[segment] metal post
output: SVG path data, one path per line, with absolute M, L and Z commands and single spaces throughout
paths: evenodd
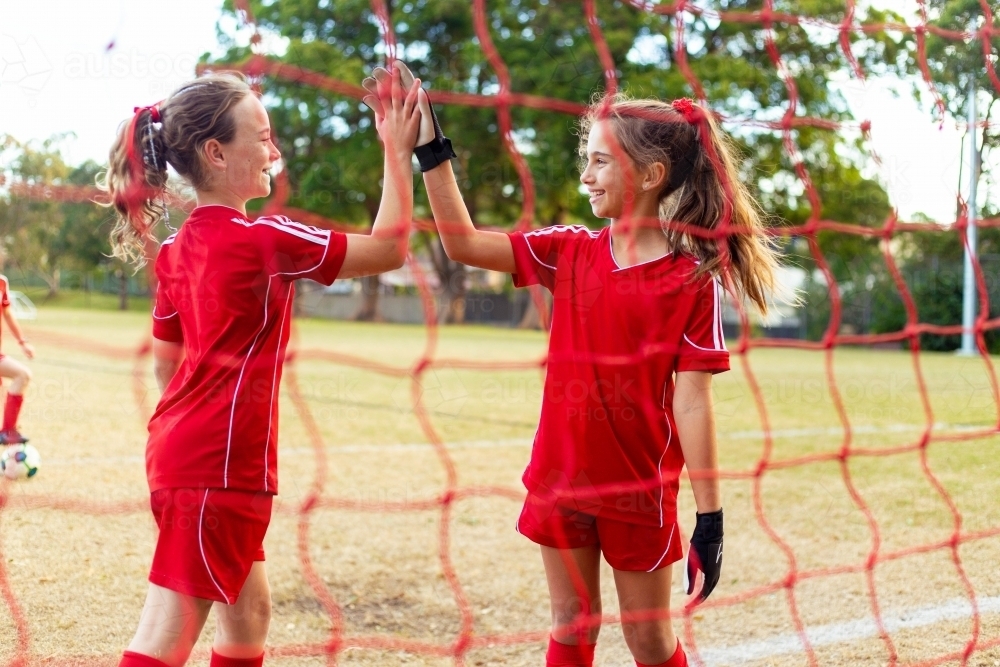
M 970 79 L 969 92 L 968 119 L 969 157 L 969 194 L 967 202 L 968 218 L 967 238 L 968 242 L 964 250 L 964 275 L 962 335 L 962 344 L 959 355 L 970 356 L 977 354 L 976 340 L 974 332 L 976 313 L 976 285 L 973 264 L 977 251 L 976 221 L 978 168 L 977 133 L 976 85 L 974 76 Z

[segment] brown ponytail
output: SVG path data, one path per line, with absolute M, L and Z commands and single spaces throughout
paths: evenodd
M 620 93 L 607 102 L 595 102 L 583 116 L 581 123 L 581 153 L 585 154 L 586 138 L 593 124 L 602 119 L 609 120 L 620 146 L 639 168 L 662 162 L 669 172 L 660 195 L 659 217 L 671 248 L 688 252 L 700 260 L 699 272 L 724 276 L 737 297 L 751 300 L 763 314 L 767 312 L 767 294 L 774 292 L 778 255 L 773 242 L 764 230 L 764 212 L 739 178 L 737 150 L 708 110 L 686 103 L 673 105 L 653 99 L 633 100 Z M 719 239 L 710 234 L 691 232 L 692 227 L 712 231 L 725 226 L 725 239 Z M 679 168 L 690 172 L 678 188 L 672 176 Z
M 252 91 L 242 75 L 235 73 L 220 73 L 203 76 L 182 86 L 157 106 L 137 109 L 132 119 L 121 126 L 110 153 L 108 169 L 98 180 L 98 185 L 108 196 L 107 205 L 115 207 L 117 217 L 111 236 L 112 256 L 140 267 L 145 263 L 144 249 L 148 241 L 155 241 L 155 227 L 165 215 L 168 177 L 168 164 L 196 190 L 206 187 L 208 180 L 200 155 L 202 146 L 213 138 L 225 144 L 235 138 L 236 126 L 230 110 Z

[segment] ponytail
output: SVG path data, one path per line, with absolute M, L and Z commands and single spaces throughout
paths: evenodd
M 131 120 L 122 124 L 110 153 L 108 169 L 98 180 L 98 187 L 108 196 L 105 204 L 115 209 L 117 218 L 110 238 L 113 256 L 138 267 L 145 265 L 147 245 L 156 240 L 155 229 L 160 220 L 167 220 L 168 164 L 197 191 L 209 187 L 209 175 L 202 163 L 200 153 L 205 143 L 213 138 L 224 144 L 235 138 L 236 128 L 231 109 L 252 91 L 242 74 L 224 72 L 206 75 L 185 84 L 158 105 L 136 108 Z
M 162 137 L 162 127 L 159 109 L 155 106 L 138 108 L 130 121 L 122 125 L 111 151 L 108 168 L 98 186 L 107 193 L 118 215 L 111 233 L 112 255 L 126 263 L 132 263 L 140 268 L 145 262 L 145 247 L 148 242 L 155 240 L 155 226 L 168 214 L 165 202 L 168 175 L 167 170 L 166 149 Z
M 740 178 L 736 150 L 728 136 L 722 131 L 711 112 L 685 99 L 669 104 L 656 100 L 633 100 L 620 93 L 608 103 L 601 101 L 591 105 L 581 122 L 583 142 L 594 123 L 603 119 L 608 120 L 621 147 L 639 168 L 661 162 L 669 171 L 660 195 L 659 218 L 671 249 L 688 252 L 700 261 L 698 272 L 722 276 L 736 297 L 752 301 L 761 313 L 767 314 L 767 296 L 774 293 L 779 254 L 764 226 L 765 214 Z M 708 233 L 720 229 L 723 237 Z

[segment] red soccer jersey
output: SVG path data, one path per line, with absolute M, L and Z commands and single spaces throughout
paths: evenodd
M 254 222 L 235 209 L 223 206 L 196 207 L 179 232 L 164 241 L 156 261 L 157 288 L 153 332 L 157 339 L 184 344 L 185 358 L 166 388 L 149 424 L 147 474 L 151 492 L 163 488 L 198 487 L 277 492 L 278 388 L 289 334 L 295 279 L 306 278 L 328 285 L 336 279 L 346 253 L 346 235 L 297 223 L 282 216 L 261 217 Z
M 540 421 L 523 481 L 530 492 L 556 495 L 586 512 L 632 523 L 660 526 L 675 521 L 679 473 L 684 463 L 672 411 L 675 371 L 728 371 L 729 357 L 722 334 L 719 281 L 707 275 L 696 276 L 697 262 L 685 254 L 673 253 L 647 263 L 621 268 L 612 253 L 610 227 L 594 232 L 582 226 L 556 226 L 510 235 L 516 265 L 515 286 L 541 284 L 554 294 L 548 359 Z

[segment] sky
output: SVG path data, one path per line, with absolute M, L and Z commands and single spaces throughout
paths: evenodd
M 18 3 L 17 12 L 0 8 L 0 134 L 9 134 L 22 141 L 40 141 L 59 133 L 74 133 L 63 144 L 63 152 L 73 165 L 89 158 L 104 163 L 117 126 L 131 115 L 134 106 L 155 103 L 193 75 L 194 64 L 205 51 L 217 51 L 216 26 L 222 3 L 218 0 L 175 0 L 155 2 L 148 0 L 32 0 Z M 954 211 L 963 130 L 951 118 L 940 124 L 908 95 L 894 98 L 886 81 L 871 79 L 864 84 L 853 80 L 830 83 L 843 93 L 857 118 L 872 121 L 872 147 L 881 157 L 882 165 L 874 171 L 888 188 L 891 201 L 904 220 L 921 211 L 940 221 L 950 220 Z M 917 5 L 906 0 L 881 0 L 905 12 Z

